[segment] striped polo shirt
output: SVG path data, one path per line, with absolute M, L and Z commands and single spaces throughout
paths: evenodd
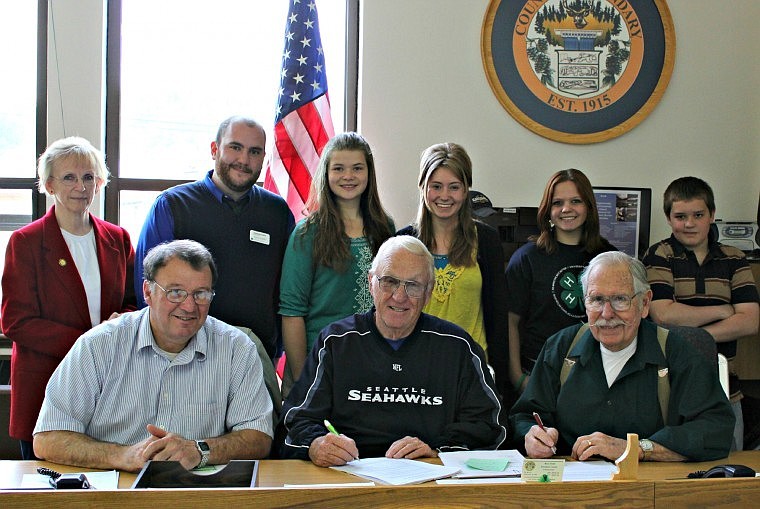
M 755 302 L 760 301 L 751 269 L 742 251 L 735 247 L 719 244 L 711 231 L 709 235 L 709 253 L 700 266 L 693 251 L 687 249 L 673 236 L 650 247 L 642 261 L 647 266 L 648 278 L 653 294 L 652 301 L 666 299 L 693 306 L 706 306 Z M 719 352 L 730 358 L 736 355 L 736 341 L 717 343 Z

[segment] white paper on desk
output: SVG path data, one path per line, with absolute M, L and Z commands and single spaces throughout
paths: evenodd
M 99 490 L 118 490 L 119 472 L 115 470 L 103 472 L 77 472 L 76 475 L 84 473 L 93 488 Z M 49 482 L 50 477 L 39 474 L 24 474 L 19 489 L 53 489 Z
M 597 461 L 566 461 L 563 473 L 563 481 L 588 481 L 611 480 L 613 474 L 618 473 L 618 468 L 615 464 L 605 461 L 599 460 Z
M 475 478 L 498 477 L 520 477 L 522 472 L 524 457 L 518 450 L 469 450 L 467 451 L 444 452 L 439 453 L 439 457 L 444 465 L 457 468 L 461 471 L 453 476 L 456 478 Z M 475 469 L 468 467 L 465 463 L 471 459 L 508 459 L 509 463 L 504 471 L 490 471 Z
M 379 457 L 380 458 L 365 458 L 352 461 L 342 466 L 335 466 L 331 468 L 345 472 L 383 484 L 398 485 L 415 484 L 451 476 L 460 470 L 455 467 L 450 467 L 432 464 L 414 460 Z

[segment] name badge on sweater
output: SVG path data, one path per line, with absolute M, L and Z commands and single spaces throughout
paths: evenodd
M 249 237 L 250 241 L 266 245 L 270 245 L 270 235 L 267 233 L 261 232 L 254 230 L 250 230 Z

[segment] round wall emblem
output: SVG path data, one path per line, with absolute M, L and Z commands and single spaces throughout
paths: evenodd
M 673 25 L 665 0 L 491 0 L 484 19 L 481 42 L 483 63 L 490 86 L 505 109 L 524 126 L 545 137 L 567 143 L 594 143 L 621 135 L 640 123 L 658 103 L 668 84 L 674 64 L 675 36 Z

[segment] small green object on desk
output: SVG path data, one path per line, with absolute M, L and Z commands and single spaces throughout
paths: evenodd
M 551 482 L 549 476 L 546 474 L 542 474 L 540 478 L 539 477 L 538 482 L 546 483 Z
M 465 463 L 466 466 L 472 469 L 479 470 L 500 472 L 505 470 L 510 460 L 503 458 L 492 459 L 482 458 L 470 458 Z

